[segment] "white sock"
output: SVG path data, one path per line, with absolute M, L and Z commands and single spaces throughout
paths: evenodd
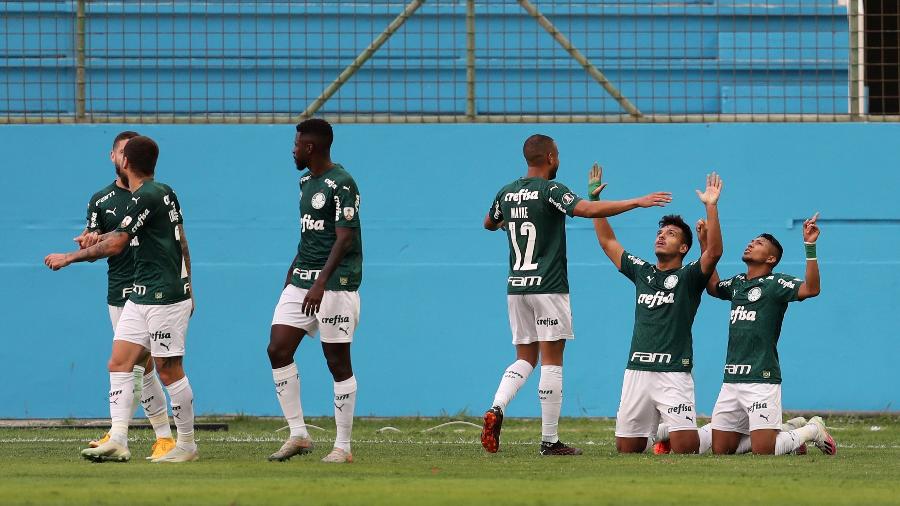
M 168 415 L 166 398 L 163 389 L 162 385 L 155 371 L 151 371 L 142 377 L 142 395 L 141 402 L 145 413 L 153 428 L 157 438 L 171 438 L 172 436 Z
M 340 382 L 334 382 L 334 393 L 335 419 L 337 431 L 334 446 L 350 453 L 350 447 L 355 403 L 357 395 L 357 383 L 354 375 L 348 379 Z
M 752 449 L 751 438 L 749 435 L 742 435 L 738 445 L 735 451 L 735 454 L 745 454 L 751 452 Z
M 133 389 L 132 412 L 132 417 L 136 412 L 138 407 L 142 399 L 142 395 L 143 377 L 145 370 L 143 366 L 137 365 L 133 369 Z
M 492 406 L 498 406 L 505 413 L 506 408 L 533 371 L 531 364 L 524 360 L 517 360 L 506 369 L 496 392 Z
M 166 387 L 171 401 L 173 416 L 177 431 L 177 445 L 187 448 L 193 448 L 195 443 L 194 438 L 194 423 L 193 394 L 187 375 L 181 379 L 167 386 Z
M 809 424 L 791 431 L 782 431 L 776 436 L 775 455 L 783 455 L 791 453 L 803 444 L 814 440 L 818 432 L 818 427 L 813 424 Z
M 657 429 L 656 440 L 659 441 L 669 441 L 669 426 L 664 423 L 660 423 Z
M 712 444 L 712 429 L 711 424 L 707 424 L 702 427 L 698 429 L 698 433 L 700 442 L 698 453 L 701 454 L 707 453 L 711 450 Z
M 305 423 L 301 403 L 301 386 L 296 363 L 293 362 L 287 366 L 272 371 L 277 397 L 284 415 L 290 427 L 290 437 L 309 439 L 309 435 Z
M 541 373 L 539 385 L 539 396 L 541 404 L 542 422 L 542 442 L 554 443 L 558 441 L 558 425 L 562 401 L 562 366 L 541 366 Z
M 133 384 L 134 380 L 133 372 L 110 372 L 109 409 L 110 407 L 111 428 L 109 432 L 111 439 L 113 439 L 118 443 L 127 446 L 128 427 L 130 422 L 133 411 L 132 407 L 134 390 Z
M 644 452 L 646 452 L 652 450 L 657 440 L 654 436 L 651 436 L 647 438 L 647 444 L 646 444 Z

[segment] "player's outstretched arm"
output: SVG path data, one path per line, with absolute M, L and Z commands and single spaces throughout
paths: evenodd
M 719 175 L 714 172 L 706 175 L 706 187 L 704 192 L 696 191 L 698 197 L 705 206 L 707 216 L 705 225 L 706 231 L 706 242 L 705 249 L 701 252 L 700 265 L 703 274 L 709 274 L 715 271 L 716 265 L 723 253 L 723 243 L 717 205 L 723 185 L 722 181 Z
M 54 253 L 46 256 L 44 262 L 47 266 L 53 270 L 58 270 L 76 262 L 90 261 L 115 255 L 121 253 L 127 246 L 130 241 L 130 237 L 126 232 L 115 231 L 100 236 L 100 242 L 87 248 L 68 253 Z
M 307 292 L 307 294 L 302 304 L 302 310 L 307 316 L 311 316 L 319 311 L 325 289 L 326 283 L 342 260 L 354 240 L 354 232 L 359 229 L 354 228 L 335 226 L 336 238 L 326 262 L 313 285 Z
M 589 173 L 589 200 L 578 201 L 573 211 L 574 216 L 589 218 L 603 218 L 613 216 L 640 207 L 652 207 L 656 206 L 663 207 L 672 201 L 670 192 L 655 192 L 642 197 L 619 201 L 599 201 L 599 194 L 607 185 L 601 183 L 602 175 L 602 167 L 596 162 Z
M 817 223 L 819 212 L 804 222 L 803 229 L 803 236 L 806 249 L 806 270 L 805 279 L 798 292 L 798 300 L 802 300 L 819 295 L 820 291 L 820 276 L 817 259 L 816 244 L 820 232 Z
M 702 257 L 707 248 L 707 224 L 705 220 L 699 219 L 696 224 L 696 230 L 701 252 L 701 259 Z M 716 269 L 714 269 L 710 277 L 706 287 L 706 290 L 709 295 L 717 296 L 717 290 L 716 285 L 719 283 L 720 279 Z
M 605 218 L 596 218 L 593 222 L 598 241 L 605 253 L 613 263 L 617 269 L 621 269 L 621 257 L 624 250 L 623 246 L 619 243 L 611 226 Z M 592 200 L 598 200 L 600 192 L 606 187 L 606 183 L 602 183 L 602 167 L 596 162 L 589 173 L 588 197 Z

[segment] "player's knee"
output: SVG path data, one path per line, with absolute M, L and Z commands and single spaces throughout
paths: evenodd
M 280 368 L 289 365 L 293 358 L 286 350 L 278 346 L 274 343 L 270 342 L 267 349 L 267 352 L 272 368 Z
M 733 448 L 729 445 L 721 444 L 715 444 L 715 442 L 712 446 L 712 450 L 715 455 L 730 455 L 735 453 L 736 449 L 737 448 Z
M 349 363 L 341 359 L 335 358 L 328 358 L 326 359 L 329 370 L 335 381 L 343 381 L 350 378 L 352 375 L 352 368 Z

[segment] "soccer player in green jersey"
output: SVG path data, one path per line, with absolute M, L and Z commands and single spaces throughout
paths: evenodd
M 616 446 L 619 453 L 641 453 L 653 442 L 661 419 L 669 426 L 672 450 L 678 453 L 697 453 L 699 446 L 696 419 L 694 387 L 691 371 L 693 366 L 691 329 L 701 297 L 722 253 L 722 242 L 717 206 L 722 186 L 721 178 L 714 173 L 706 176 L 706 191 L 696 193 L 706 209 L 708 226 L 707 247 L 697 261 L 684 264 L 684 259 L 692 244 L 691 228 L 677 215 L 665 216 L 660 220 L 655 242 L 655 265 L 627 252 L 619 242 L 607 220 L 602 218 L 594 220 L 596 234 L 602 249 L 619 271 L 635 284 L 636 291 L 635 323 L 616 422 Z M 589 175 L 589 196 L 599 198 L 602 170 L 596 163 Z
M 802 233 L 806 248 L 806 264 L 805 281 L 792 276 L 773 272 L 783 255 L 783 248 L 774 236 L 764 233 L 750 241 L 743 253 L 742 260 L 747 266 L 747 272 L 721 281 L 715 271 L 709 279 L 707 290 L 710 295 L 731 302 L 729 336 L 723 384 L 713 412 L 711 424 L 711 447 L 715 454 L 728 454 L 745 451 L 749 448 L 756 454 L 790 454 L 812 441 L 826 455 L 836 454 L 836 444 L 828 432 L 821 417 L 814 417 L 806 424 L 797 419 L 789 421 L 789 427 L 782 426 L 781 384 L 782 379 L 777 346 L 788 303 L 817 296 L 820 292 L 820 278 L 815 245 L 820 233 L 817 223 L 818 213 L 804 222 Z M 702 249 L 708 246 L 708 224 L 702 220 L 697 223 L 698 238 Z
M 111 232 L 117 228 L 131 200 L 131 193 L 123 177 L 122 170 L 125 143 L 140 134 L 132 131 L 123 131 L 115 137 L 110 156 L 116 170 L 116 179 L 93 195 L 88 203 L 86 228 L 75 240 L 82 249 L 96 243 L 100 235 Z M 170 428 L 165 397 L 161 384 L 155 372 L 152 359 L 148 358 L 146 363 L 134 367 L 134 389 L 133 411 L 141 404 L 157 436 L 149 458 L 159 458 L 173 448 L 175 444 Z M 133 253 L 130 247 L 119 254 L 108 258 L 108 289 L 107 296 L 108 310 L 114 331 L 133 285 L 134 267 Z M 108 432 L 101 439 L 89 442 L 89 446 L 97 447 L 109 440 Z
M 491 407 L 485 414 L 481 440 L 484 448 L 491 453 L 498 452 L 503 415 L 507 406 L 532 372 L 540 356 L 541 370 L 539 389 L 542 417 L 541 455 L 580 455 L 581 450 L 567 446 L 558 438 L 558 424 L 562 401 L 562 376 L 563 354 L 566 340 L 574 339 L 567 276 L 565 216 L 591 218 L 615 215 L 639 207 L 663 206 L 672 200 L 669 193 L 658 192 L 639 198 L 614 202 L 590 202 L 581 199 L 562 184 L 554 181 L 560 164 L 557 145 L 551 137 L 538 134 L 530 137 L 524 142 L 523 153 L 528 166 L 526 175 L 506 185 L 498 192 L 484 221 L 484 228 L 495 231 L 501 228 L 508 232 L 509 248 L 508 305 L 509 319 L 516 351 L 516 361 L 508 367 L 502 377 Z
M 300 179 L 300 222 L 301 236 L 296 255 L 288 270 L 283 290 L 272 320 L 268 350 L 277 397 L 290 429 L 290 436 L 280 449 L 268 458 L 273 461 L 282 461 L 311 452 L 312 444 L 304 421 L 300 397 L 301 385 L 294 356 L 303 336 L 319 334 L 325 358 L 334 381 L 334 412 L 337 431 L 333 450 L 321 460 L 330 463 L 348 463 L 353 461 L 350 444 L 357 388 L 352 368 L 350 348 L 359 321 L 360 301 L 358 291 L 362 276 L 362 249 L 359 211 L 360 195 L 354 179 L 340 164 L 332 162 L 330 154 L 333 137 L 332 125 L 321 119 L 309 119 L 297 125 L 293 151 L 296 168 L 304 172 Z
M 44 263 L 55 271 L 76 262 L 89 261 L 121 254 L 133 240 L 137 239 L 132 247 L 135 265 L 133 286 L 118 322 L 109 364 L 110 378 L 109 402 L 111 418 L 110 439 L 97 447 L 81 451 L 83 458 L 95 461 L 128 461 L 131 456 L 127 441 L 128 428 L 133 411 L 133 367 L 145 362 L 148 352 L 153 358 L 159 375 L 169 394 L 177 432 L 176 446 L 152 462 L 180 462 L 197 460 L 198 452 L 194 437 L 193 393 L 183 367 L 187 327 L 194 305 L 190 280 L 191 266 L 181 210 L 177 197 L 171 187 L 153 180 L 159 148 L 150 137 L 137 136 L 126 142 L 121 173 L 131 192 L 130 204 L 117 228 L 113 231 L 100 236 L 97 244 L 71 253 L 47 255 Z

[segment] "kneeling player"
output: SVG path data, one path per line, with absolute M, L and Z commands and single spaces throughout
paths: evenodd
M 820 280 L 816 254 L 816 241 L 819 235 L 817 214 L 804 222 L 802 234 L 806 247 L 806 281 L 772 271 L 782 258 L 783 248 L 771 234 L 762 234 L 751 241 L 744 251 L 742 260 L 747 266 L 747 272 L 722 281 L 714 272 L 707 286 L 708 293 L 718 298 L 731 301 L 729 335 L 724 380 L 712 417 L 712 451 L 717 454 L 731 454 L 738 450 L 742 440 L 748 433 L 753 454 L 790 454 L 811 440 L 824 454 L 835 455 L 836 446 L 820 417 L 814 417 L 805 425 L 786 431 L 782 429 L 781 376 L 777 345 L 788 303 L 817 296 L 820 292 Z M 701 248 L 705 248 L 708 234 L 706 222 L 701 221 L 696 224 Z

